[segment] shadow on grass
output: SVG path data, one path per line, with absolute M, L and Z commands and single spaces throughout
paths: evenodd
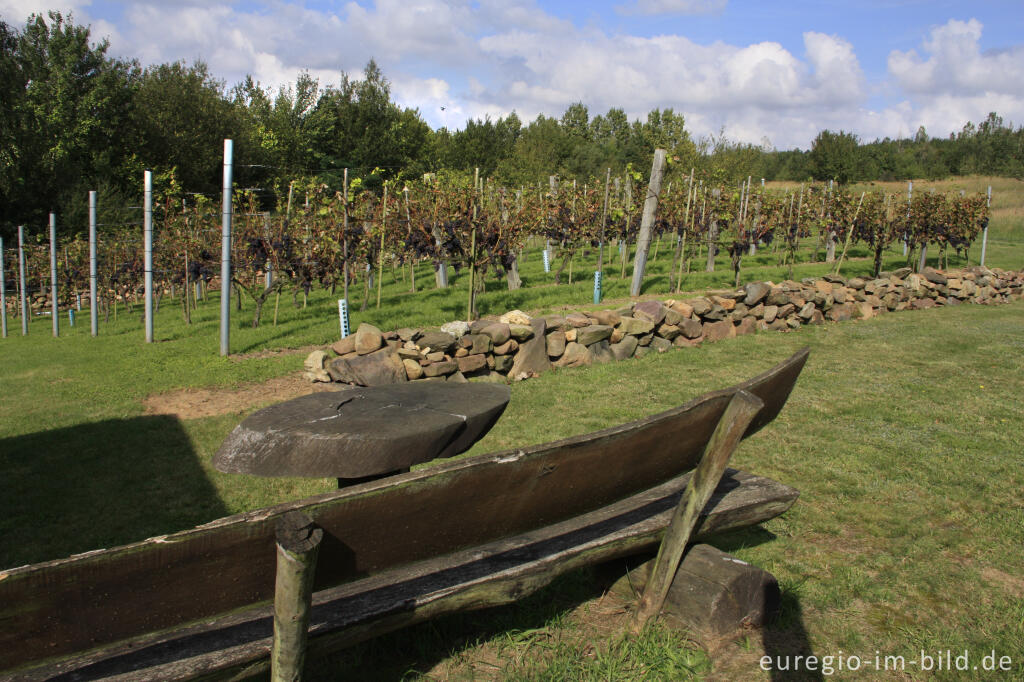
M 806 657 L 814 656 L 804 622 L 799 596 L 792 590 L 783 589 L 777 616 L 760 629 L 764 655 L 771 658 L 771 680 L 823 680 L 820 661 L 816 665 L 817 671 L 806 670 Z M 758 525 L 713 537 L 708 543 L 729 554 L 744 548 L 757 546 L 775 539 L 776 535 Z M 801 665 L 800 669 L 795 669 L 795 665 Z M 798 663 L 797 656 L 802 657 Z
M 64 557 L 70 554 L 115 546 L 188 528 L 228 513 L 200 465 L 191 442 L 178 419 L 170 416 L 146 416 L 89 423 L 0 440 L 0 538 L 0 567 L 9 567 Z
M 778 617 L 762 629 L 761 635 L 765 656 L 770 657 L 771 680 L 824 680 L 822 672 L 824 663 L 819 657 L 813 665 L 808 664 L 807 659 L 814 656 L 804 621 L 801 604 L 797 595 L 790 591 L 783 589 Z M 832 664 L 833 672 L 838 669 L 836 664 Z

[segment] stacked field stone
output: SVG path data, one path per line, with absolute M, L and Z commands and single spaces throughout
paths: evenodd
M 616 309 L 577 312 L 531 318 L 515 310 L 498 319 L 448 323 L 437 330 L 403 328 L 385 333 L 365 322 L 351 335 L 331 346 L 337 358 L 316 350 L 306 358 L 306 378 L 312 381 L 331 381 L 366 386 L 411 381 L 466 381 L 470 378 L 503 382 L 528 378 L 558 368 L 592 365 L 716 341 L 758 331 L 797 329 L 802 325 L 871 317 L 887 312 L 967 303 L 992 304 L 1024 297 L 1024 273 L 977 267 L 943 273 L 928 267 L 918 274 L 904 268 L 875 279 L 830 276 L 778 283 L 756 282 L 736 290 L 712 291 L 703 296 L 684 300 L 646 300 Z

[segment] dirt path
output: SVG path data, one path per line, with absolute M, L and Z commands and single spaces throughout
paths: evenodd
M 183 389 L 149 396 L 143 402 L 146 414 L 158 414 L 175 415 L 182 419 L 192 419 L 243 412 L 253 408 L 279 402 L 311 393 L 338 389 L 341 384 L 312 383 L 302 378 L 301 372 L 297 371 L 284 376 L 257 383 L 249 384 L 240 388 L 221 388 Z

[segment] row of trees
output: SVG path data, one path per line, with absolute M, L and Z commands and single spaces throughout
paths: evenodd
M 541 116 L 524 123 L 514 112 L 496 120 L 468 120 L 460 130 L 432 130 L 417 111 L 393 103 L 388 80 L 372 60 L 358 79 L 341 72 L 337 84 L 323 84 L 303 73 L 292 85 L 273 91 L 250 78 L 229 88 L 202 64 L 166 63 L 143 68 L 135 61 L 110 58 L 106 40 L 94 41 L 89 29 L 53 11 L 46 16 L 33 15 L 22 28 L 0 22 L 0 236 L 10 239 L 19 223 L 33 232 L 44 230 L 47 213 L 56 209 L 64 223 L 85 229 L 87 189 L 99 189 L 104 231 L 132 222 L 143 168 L 165 173 L 173 169 L 182 187 L 193 193 L 214 195 L 219 188 L 221 139 L 235 140 L 235 178 L 240 187 L 265 188 L 257 197 L 262 210 L 273 208 L 274 193 L 288 178 L 309 174 L 336 191 L 347 167 L 378 191 L 384 179 L 409 179 L 446 169 L 470 175 L 474 168 L 509 188 L 544 181 L 551 172 L 581 182 L 610 168 L 617 175 L 650 166 L 651 150 L 661 146 L 676 161 L 666 177 L 680 183 L 682 169 L 697 168 L 698 174 L 726 184 L 743 178 L 840 180 L 936 177 L 967 172 L 1024 176 L 1024 129 L 1008 126 L 994 114 L 977 126 L 970 124 L 947 140 L 929 138 L 923 129 L 912 139 L 861 143 L 852 133 L 823 131 L 808 151 L 783 151 L 730 141 L 723 135 L 693 140 L 682 115 L 670 109 L 651 111 L 644 120 L 631 120 L 620 107 L 594 116 L 582 102 L 571 105 L 560 117 Z
M 459 174 L 442 174 L 407 183 L 384 182 L 379 191 L 357 179 L 338 192 L 314 177 L 291 182 L 273 212 L 262 210 L 257 192 L 241 189 L 234 196 L 233 286 L 240 306 L 244 295 L 255 305 L 254 326 L 259 324 L 265 302 L 290 291 L 297 306 L 315 285 L 358 301 L 364 309 L 380 294 L 384 270 L 405 272 L 407 266 L 429 261 L 437 273 L 432 282 L 416 282 L 415 267 L 407 268 L 410 291 L 443 285 L 442 268 L 469 269 L 468 315 L 475 317 L 474 301 L 488 273 L 503 278 L 511 290 L 519 287 L 518 262 L 530 238 L 546 241 L 556 262 L 555 283 L 559 283 L 567 268 L 570 283 L 574 259 L 583 251 L 612 244 L 636 244 L 643 193 L 634 191 L 634 175 L 619 181 L 557 182 L 511 190 L 491 181 L 467 181 Z M 852 242 L 869 246 L 878 272 L 884 250 L 895 242 L 904 240 L 909 247 L 908 263 L 925 244 L 938 245 L 940 260 L 951 248 L 962 254 L 989 220 L 985 197 L 920 192 L 909 201 L 905 195 L 878 193 L 854 195 L 837 186 L 812 185 L 788 192 L 774 192 L 748 186 L 732 189 L 695 180 L 672 184 L 665 189 L 652 234 L 674 251 L 672 272 L 677 290 L 685 273 L 694 268 L 713 268 L 716 254 L 728 252 L 738 283 L 743 257 L 758 248 L 772 248 L 781 264 L 795 264 L 802 239 L 815 238 L 814 260 L 841 261 Z M 155 214 L 157 235 L 153 269 L 158 292 L 179 298 L 186 320 L 198 294 L 219 272 L 219 212 L 215 200 L 185 194 L 173 175 L 159 178 Z M 102 307 L 115 314 L 119 300 L 129 306 L 142 295 L 144 257 L 139 238 L 110 233 L 99 240 L 99 280 Z M 70 235 L 58 247 L 58 277 L 65 305 L 89 287 L 88 244 Z M 30 291 L 46 292 L 49 281 L 49 248 L 38 235 L 27 250 Z M 607 267 L 625 277 L 629 248 L 623 248 L 616 264 L 609 249 Z M 15 259 L 5 259 L 12 282 Z

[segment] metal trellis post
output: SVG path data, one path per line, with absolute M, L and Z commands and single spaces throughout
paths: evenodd
M 56 233 L 56 218 L 55 213 L 50 212 L 49 217 L 50 239 L 50 259 L 51 281 L 51 306 L 52 332 L 54 337 L 59 337 L 58 291 L 57 282 Z
M 6 339 L 8 335 L 6 305 L 6 293 L 5 288 L 6 286 L 4 269 L 5 265 L 5 259 L 3 249 L 3 240 L 0 236 L 0 325 L 2 325 L 2 337 Z
M 24 249 L 24 226 L 18 226 L 18 242 L 20 295 L 22 336 L 28 335 L 28 311 L 26 281 L 26 267 Z
M 144 278 L 145 300 L 145 337 L 147 343 L 152 343 L 154 339 L 153 318 L 153 235 L 152 212 L 152 172 L 147 169 L 144 173 Z
M 226 357 L 229 353 L 230 286 L 231 280 L 231 239 L 232 199 L 231 195 L 233 143 L 232 139 L 224 139 L 224 150 L 222 200 L 222 251 L 221 274 L 221 309 L 220 332 L 220 355 Z
M 90 311 L 91 333 L 94 337 L 98 335 L 97 285 L 97 258 L 96 245 L 97 203 L 97 191 L 89 191 L 89 246 L 90 268 Z

